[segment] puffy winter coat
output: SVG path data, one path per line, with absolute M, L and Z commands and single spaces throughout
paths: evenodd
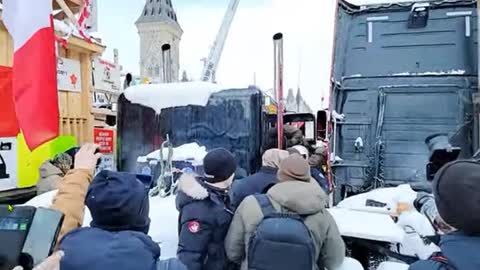
M 93 270 L 103 270 L 107 269 L 124 270 L 136 269 L 143 270 L 153 270 L 157 269 L 157 265 L 160 254 L 160 247 L 149 236 L 142 232 L 128 231 L 111 232 L 97 228 L 82 228 L 67 234 L 60 245 L 60 249 L 64 251 L 65 255 L 61 261 L 60 265 L 60 269 L 65 270 L 82 270 L 86 269 Z
M 329 193 L 329 185 L 328 181 L 325 177 L 323 173 L 320 169 L 311 167 L 310 173 L 311 171 L 311 175 L 317 182 L 326 193 Z
M 327 197 L 318 184 L 314 182 L 289 181 L 276 184 L 267 193 L 273 205 L 278 211 L 294 213 L 305 216 L 305 224 L 310 230 L 315 247 L 316 253 L 316 260 L 323 264 L 327 269 L 331 270 L 340 265 L 343 261 L 345 254 L 345 247 L 337 226 L 333 218 L 325 208 Z M 249 245 L 249 241 L 254 233 L 256 228 L 263 218 L 263 215 L 260 207 L 254 196 L 249 196 L 243 200 L 236 212 L 225 241 L 226 251 L 229 259 L 233 262 L 242 264 L 241 270 L 248 270 L 248 262 L 246 256 Z
M 261 193 L 266 193 L 267 189 L 277 183 L 277 169 L 269 167 L 262 167 L 259 172 L 243 179 L 235 181 L 232 187 L 231 192 L 231 204 L 233 209 L 236 209 L 245 198 L 250 195 Z
M 58 189 L 59 185 L 61 181 L 64 176 L 64 174 L 59 168 L 55 166 L 48 160 L 41 165 L 39 170 L 40 176 L 36 186 L 37 188 L 37 196 L 42 194 L 53 190 Z
M 449 263 L 457 270 L 476 270 L 480 269 L 480 258 L 477 253 L 480 249 L 480 236 L 468 236 L 459 232 L 456 232 L 443 236 L 440 243 L 440 247 L 444 256 L 448 259 Z M 415 263 L 410 266 L 409 270 L 446 270 L 441 263 L 431 260 L 423 260 Z
M 204 183 L 201 179 L 197 179 L 190 175 L 183 175 L 179 181 L 179 192 L 176 198 L 176 204 L 179 211 L 179 221 L 178 225 L 179 233 L 179 244 L 177 254 L 178 259 L 185 264 L 189 270 L 223 270 L 228 263 L 225 253 L 224 244 L 224 240 L 230 224 L 233 214 L 229 208 L 229 197 L 226 191 L 219 190 Z
M 75 169 L 68 172 L 67 174 L 63 179 L 58 191 L 53 200 L 51 208 L 60 211 L 65 215 L 61 230 L 58 237 L 58 243 L 68 233 L 73 230 L 81 227 L 83 223 L 85 207 L 85 199 L 88 188 L 93 176 L 91 171 L 83 169 Z

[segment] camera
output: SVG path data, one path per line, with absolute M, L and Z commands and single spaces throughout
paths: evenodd
M 425 142 L 430 150 L 430 155 L 429 162 L 426 166 L 426 177 L 428 181 L 432 181 L 434 178 L 436 173 L 446 164 L 455 160 L 459 157 L 462 148 L 452 146 L 449 142 L 448 134 L 444 133 L 437 133 L 439 134 L 434 134 L 426 138 Z
M 0 237 L 2 241 L 0 248 L 0 270 L 10 270 L 18 265 L 22 266 L 25 270 L 31 269 L 52 254 L 63 222 L 64 216 L 60 211 L 44 208 L 37 208 L 29 206 L 20 206 L 0 205 Z
M 74 147 L 64 152 L 67 154 L 71 156 L 72 160 L 72 168 L 71 168 L 72 170 L 75 163 L 75 156 L 78 152 L 80 149 L 80 147 Z M 98 159 L 96 166 L 97 168 L 99 167 L 101 163 L 101 159 Z M 100 153 L 100 151 L 98 148 L 95 152 L 95 154 Z

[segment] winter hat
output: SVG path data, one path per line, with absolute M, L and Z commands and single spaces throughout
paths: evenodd
M 480 207 L 480 163 L 473 160 L 459 160 L 447 164 L 437 172 L 432 184 L 435 199 L 439 214 L 446 223 L 468 234 L 480 234 Z
M 302 156 L 306 159 L 308 160 L 309 156 L 309 152 L 307 148 L 305 146 L 301 145 L 296 145 L 292 147 L 293 149 L 297 150 L 300 154 Z
M 120 231 L 127 230 L 138 231 L 148 233 L 150 223 L 149 212 L 149 207 L 148 190 L 142 182 L 138 180 L 134 174 L 122 172 L 116 172 L 104 170 L 95 177 L 89 187 L 86 197 L 86 205 L 90 210 L 92 218 L 91 226 L 110 231 Z
M 292 181 L 297 181 L 310 182 L 311 176 L 310 172 L 310 168 L 307 161 L 303 157 L 298 154 L 293 154 L 288 157 L 281 162 L 279 170 L 277 173 L 277 177 L 279 182 Z
M 233 155 L 227 150 L 223 148 L 219 148 L 211 150 L 204 158 L 203 165 L 205 174 L 205 178 L 207 182 L 212 183 L 217 183 L 225 181 L 235 173 L 237 166 L 236 162 Z
M 58 168 L 65 174 L 72 168 L 73 164 L 73 159 L 69 154 L 65 153 L 61 153 L 57 155 L 51 160 L 51 162 L 54 166 Z
M 269 149 L 263 154 L 262 159 L 262 165 L 266 167 L 277 168 L 279 168 L 281 161 L 289 156 L 289 152 L 285 151 L 286 150 L 273 149 Z

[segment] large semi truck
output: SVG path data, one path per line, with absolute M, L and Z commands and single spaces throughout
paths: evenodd
M 331 100 L 332 121 L 330 131 L 331 175 L 336 185 L 336 202 L 352 194 L 360 193 L 382 186 L 393 186 L 403 183 L 422 186 L 427 185 L 425 167 L 431 154 L 424 140 L 432 134 L 446 133 L 451 144 L 461 149 L 460 157 L 470 157 L 478 146 L 478 122 L 474 108 L 474 95 L 477 91 L 478 47 L 478 37 L 476 1 L 427 1 L 372 4 L 339 0 L 337 10 Z

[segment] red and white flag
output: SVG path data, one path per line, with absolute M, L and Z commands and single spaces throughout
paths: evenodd
M 3 21 L 13 39 L 14 45 L 13 86 L 12 84 L 17 119 L 28 146 L 32 150 L 44 143 L 58 136 L 59 132 L 59 115 L 56 70 L 55 37 L 54 33 L 51 0 L 3 0 Z

